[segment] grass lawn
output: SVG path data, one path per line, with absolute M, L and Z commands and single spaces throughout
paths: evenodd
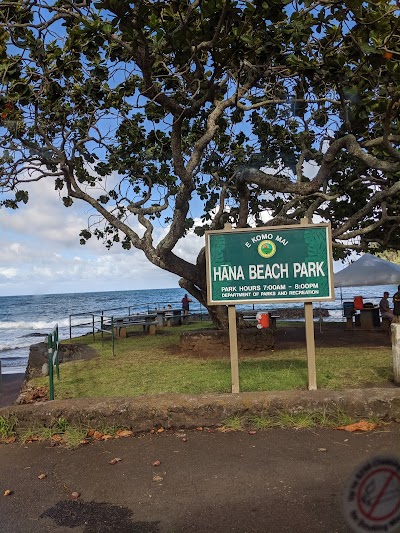
M 184 331 L 213 326 L 208 321 L 179 328 L 165 328 L 153 336 L 143 335 L 130 336 L 115 342 L 115 357 L 112 356 L 110 336 L 105 335 L 103 343 L 98 333 L 94 343 L 91 335 L 72 340 L 71 343 L 81 343 L 90 345 L 98 351 L 99 357 L 91 360 L 65 363 L 60 366 L 61 382 L 55 381 L 55 399 L 91 397 L 131 396 L 171 392 L 178 393 L 222 393 L 231 391 L 230 357 L 218 359 L 199 359 L 183 353 L 179 349 L 180 334 Z M 358 388 L 387 383 L 393 376 L 391 348 L 379 347 L 370 348 L 350 346 L 343 348 L 317 348 L 316 354 L 318 387 L 324 389 Z M 306 350 L 305 345 L 304 348 L 266 352 L 265 357 L 248 358 L 240 360 L 240 391 L 257 391 L 306 389 L 308 384 Z M 31 381 L 34 386 L 48 385 L 48 378 L 38 378 Z

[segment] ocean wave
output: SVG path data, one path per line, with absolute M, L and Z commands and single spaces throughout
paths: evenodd
M 22 365 L 20 361 L 19 363 L 12 366 L 7 366 L 3 365 L 2 368 L 2 373 L 3 375 L 12 374 L 24 374 L 26 370 L 26 363 Z
M 16 350 L 24 350 L 27 348 L 29 348 L 30 344 L 23 345 L 19 345 L 1 344 L 0 342 L 0 354 L 6 352 L 13 352 Z
M 58 324 L 59 328 L 64 327 L 69 327 L 69 319 L 60 319 L 62 320 L 42 321 L 24 321 L 4 322 L 0 322 L 0 329 L 27 330 L 31 329 L 36 330 L 40 329 L 45 330 L 50 330 L 54 328 Z
M 28 358 L 25 353 L 25 355 L 20 357 L 1 357 L 2 367 L 6 367 L 21 366 L 25 363 L 25 366 L 28 360 Z

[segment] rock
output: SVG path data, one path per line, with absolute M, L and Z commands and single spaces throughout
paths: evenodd
M 39 332 L 32 332 L 21 336 L 20 338 L 38 337 L 47 337 L 47 333 Z
M 47 343 L 41 342 L 30 346 L 28 362 L 25 375 L 25 379 L 27 380 L 33 377 L 42 377 L 42 368 L 44 364 L 48 363 L 47 348 Z
M 180 347 L 181 351 L 187 354 L 210 356 L 210 354 L 215 354 L 219 356 L 229 356 L 230 351 L 229 344 L 229 332 L 218 330 L 202 330 L 198 331 L 186 332 L 181 335 L 180 342 Z M 273 348 L 275 344 L 275 331 L 271 329 L 258 329 L 254 328 L 248 329 L 238 329 L 238 347 L 239 353 L 244 351 L 249 352 L 267 351 Z
M 42 375 L 48 375 L 48 366 L 46 374 L 43 373 L 44 365 L 48 365 L 48 360 L 47 343 L 41 342 L 30 346 L 29 358 L 25 375 L 25 380 L 28 380 L 34 377 L 41 377 Z M 93 348 L 89 346 L 81 344 L 71 344 L 65 345 L 61 344 L 59 351 L 59 359 L 60 363 L 76 360 L 91 359 L 98 356 L 97 351 Z
M 49 366 L 47 362 L 42 365 L 42 375 L 44 376 L 48 376 L 49 374 Z

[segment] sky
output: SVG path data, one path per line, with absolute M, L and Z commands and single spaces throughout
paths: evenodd
M 88 207 L 82 202 L 76 201 L 72 207 L 65 208 L 52 183 L 43 180 L 30 186 L 30 199 L 28 203 L 16 210 L 0 209 L 0 229 L 2 248 L 0 256 L 0 296 L 124 290 L 179 287 L 179 277 L 152 265 L 141 251 L 135 249 L 125 250 L 118 244 L 108 251 L 103 244 L 93 237 L 83 247 L 79 242 L 79 232 L 86 227 L 89 213 Z M 192 262 L 205 241 L 193 234 L 178 245 L 177 253 Z
M 0 296 L 50 294 L 165 288 L 179 288 L 179 277 L 163 270 L 151 264 L 141 251 L 135 249 L 125 250 L 118 244 L 107 250 L 102 242 L 93 237 L 84 246 L 80 245 L 79 232 L 86 227 L 90 213 L 89 208 L 85 203 L 77 201 L 69 208 L 65 208 L 59 197 L 59 191 L 54 191 L 54 182 L 42 180 L 27 186 L 30 196 L 29 202 L 16 210 L 0 209 L 0 229 L 2 248 L 0 256 Z M 179 242 L 175 250 L 178 255 L 191 262 L 195 262 L 198 252 L 204 244 L 204 239 L 191 234 Z M 335 272 L 344 266 L 336 263 L 334 267 Z M 157 237 L 161 237 L 164 230 L 159 228 Z

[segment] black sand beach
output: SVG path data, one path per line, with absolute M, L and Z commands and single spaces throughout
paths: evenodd
M 1 379 L 0 392 L 0 407 L 5 407 L 11 405 L 16 400 L 19 395 L 20 389 L 22 385 L 24 377 L 24 374 L 3 374 L 0 379 Z

